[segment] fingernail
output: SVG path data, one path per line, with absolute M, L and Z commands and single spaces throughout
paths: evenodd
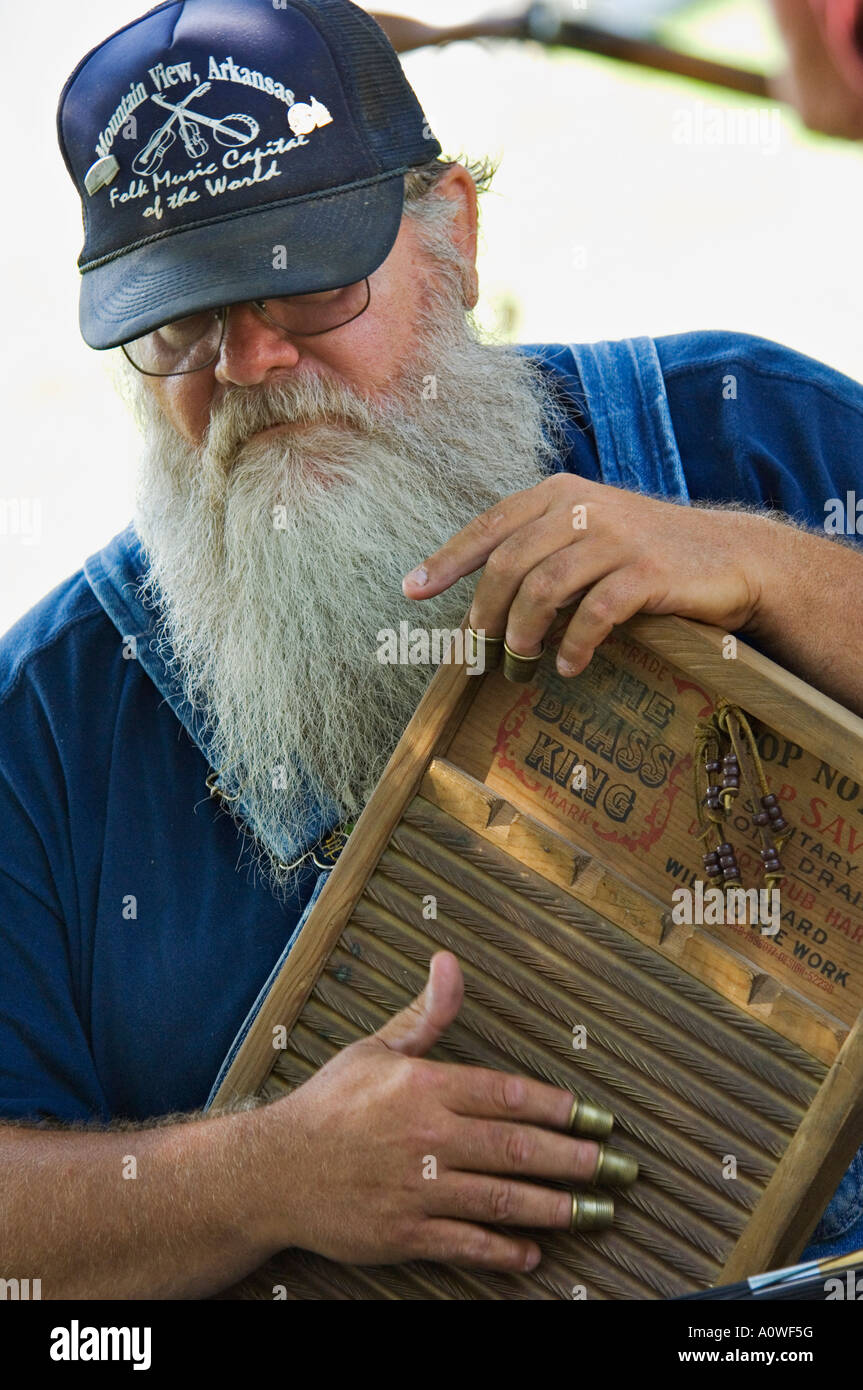
M 531 1271 L 537 1267 L 541 1260 L 541 1251 L 534 1249 L 525 1257 L 524 1265 L 525 1271 Z
M 569 662 L 561 658 L 559 658 L 557 662 L 557 669 L 560 674 L 567 677 L 572 676 L 576 674 L 576 667 Z
M 420 567 L 410 572 L 406 577 L 406 582 L 409 582 L 418 587 L 424 587 L 428 582 L 428 575 L 427 571 L 424 567 Z

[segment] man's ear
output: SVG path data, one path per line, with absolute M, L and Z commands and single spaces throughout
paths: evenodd
M 472 176 L 463 165 L 455 164 L 436 182 L 434 194 L 448 198 L 453 205 L 454 213 L 451 232 L 454 242 L 462 257 L 464 265 L 464 289 L 466 308 L 473 309 L 479 300 L 479 285 L 476 265 L 478 238 L 478 201 L 476 185 Z

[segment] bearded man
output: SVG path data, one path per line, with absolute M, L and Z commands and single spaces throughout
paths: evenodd
M 0 1160 L 7 1268 L 40 1270 L 44 1297 L 198 1297 L 220 1291 L 288 1245 L 361 1264 L 424 1258 L 508 1271 L 531 1269 L 541 1257 L 536 1243 L 507 1229 L 569 1226 L 569 1185 L 588 1183 L 598 1168 L 597 1143 L 569 1133 L 573 1096 L 538 1081 L 424 1059 L 461 1004 L 462 978 L 452 955 L 436 956 L 425 993 L 377 1035 L 349 1048 L 284 1101 L 214 1117 L 204 1110 L 217 1076 L 289 949 L 331 863 L 324 846 L 362 810 L 433 672 L 378 661 L 378 633 L 406 621 L 451 630 L 464 618 L 529 657 L 560 609 L 582 598 L 560 650 L 560 672 L 577 676 L 610 629 L 637 611 L 686 614 L 741 632 L 849 706 L 862 708 L 863 560 L 852 545 L 823 535 L 824 504 L 852 491 L 863 438 L 863 389 L 823 366 L 765 341 L 715 332 L 610 344 L 503 349 L 475 336 L 477 191 L 483 172 L 445 162 L 387 40 L 348 0 L 170 1 L 105 41 L 79 64 L 60 99 L 60 143 L 86 212 L 80 326 L 94 349 L 123 348 L 124 378 L 145 437 L 136 522 L 26 616 L 0 646 L 0 810 L 5 832 L 0 868 Z M 821 1223 L 818 1249 L 838 1249 L 863 1223 L 863 1182 L 858 1158 Z M 417 1154 L 436 1154 L 439 1180 L 423 1184 Z M 573 507 L 586 508 L 587 528 L 573 529 Z

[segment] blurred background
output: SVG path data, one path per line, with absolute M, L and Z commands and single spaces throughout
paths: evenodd
M 790 107 L 604 58 L 530 41 L 484 39 L 407 53 L 405 67 L 447 155 L 492 155 L 501 166 L 483 207 L 480 325 L 494 339 L 526 342 L 581 341 L 712 328 L 741 330 L 776 339 L 863 380 L 863 278 L 860 273 L 863 205 L 863 143 L 812 132 Z M 66 76 L 89 48 L 143 11 L 141 0 L 88 0 L 85 6 L 45 0 L 41 4 L 7 9 L 7 47 L 0 105 L 7 142 L 7 203 L 2 225 L 7 311 L 2 380 L 6 440 L 0 461 L 0 632 L 121 528 L 130 518 L 138 437 L 109 381 L 109 357 L 88 350 L 77 333 L 78 256 L 82 242 L 80 206 L 56 146 L 56 102 Z M 767 0 L 560 0 L 544 12 L 634 35 L 647 33 L 669 46 L 763 73 L 779 72 L 785 61 L 783 43 Z M 521 13 L 525 5 L 501 0 L 377 0 L 368 8 L 410 16 L 437 27 Z

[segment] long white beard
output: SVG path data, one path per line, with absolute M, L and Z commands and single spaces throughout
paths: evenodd
M 278 867 L 285 845 L 300 845 L 313 803 L 334 806 L 343 820 L 359 815 L 434 672 L 429 666 L 380 664 L 378 632 L 408 622 L 411 628 L 457 629 L 468 609 L 477 576 L 466 577 L 440 596 L 418 603 L 402 596 L 402 577 L 482 511 L 504 497 L 537 484 L 549 471 L 556 412 L 538 368 L 515 351 L 478 344 L 451 292 L 424 314 L 416 352 L 383 403 L 327 379 L 295 377 L 276 386 L 231 390 L 214 410 L 204 446 L 194 450 L 183 441 L 146 393 L 139 402 L 148 417 L 136 523 L 149 560 L 147 595 L 159 609 L 163 642 L 172 649 L 188 700 L 203 714 L 211 741 L 211 761 L 228 793 L 239 793 L 255 825 L 260 865 L 274 885 L 288 886 L 292 876 Z M 302 428 L 246 443 L 251 434 L 276 421 L 300 421 Z

